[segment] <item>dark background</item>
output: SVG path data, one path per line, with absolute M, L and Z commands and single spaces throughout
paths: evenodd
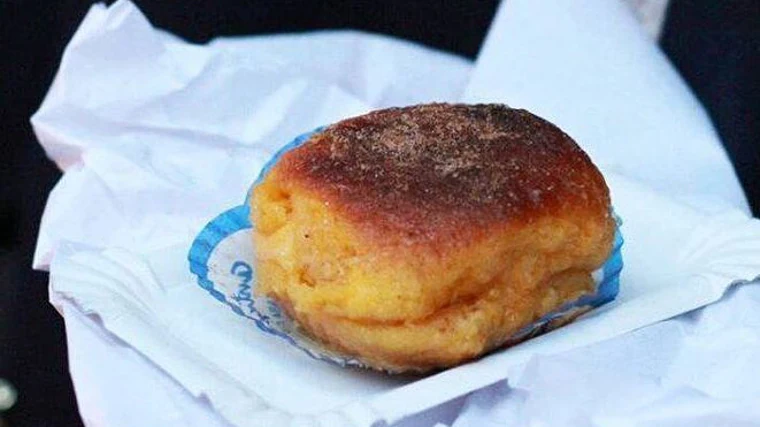
M 39 222 L 48 193 L 60 175 L 55 166 L 47 160 L 32 133 L 28 120 L 40 103 L 51 82 L 63 49 L 93 1 L 60 0 L 52 1 L 0 0 L 0 292 L 0 377 L 10 380 L 19 391 L 19 401 L 2 418 L 11 426 L 81 426 L 67 368 L 62 319 L 47 302 L 47 275 L 29 269 Z M 353 28 L 394 35 L 474 59 L 498 5 L 498 0 L 483 0 L 476 2 L 416 1 L 313 1 L 307 0 L 205 1 L 189 0 L 182 2 L 138 0 L 134 1 L 155 25 L 195 42 L 204 42 L 216 36 L 284 32 L 329 28 Z M 672 0 L 660 44 L 707 108 L 734 163 L 756 216 L 760 213 L 760 1 L 754 0 Z

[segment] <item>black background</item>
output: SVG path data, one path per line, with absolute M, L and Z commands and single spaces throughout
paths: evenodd
M 60 174 L 46 158 L 33 135 L 28 120 L 40 103 L 51 82 L 64 48 L 92 1 L 61 0 L 55 1 L 0 0 L 0 292 L 0 377 L 10 380 L 20 391 L 17 405 L 2 417 L 10 426 L 81 426 L 67 369 L 62 319 L 47 302 L 47 275 L 30 270 L 33 249 L 45 199 Z M 492 0 L 474 2 L 418 1 L 315 1 L 311 0 L 197 1 L 178 2 L 140 0 L 135 2 L 157 27 L 165 28 L 193 42 L 204 42 L 216 36 L 301 31 L 328 28 L 353 28 L 394 35 L 474 59 L 499 2 Z M 760 210 L 760 3 L 756 0 L 732 1 L 694 1 L 672 0 L 660 44 L 706 106 L 737 169 L 756 216 Z

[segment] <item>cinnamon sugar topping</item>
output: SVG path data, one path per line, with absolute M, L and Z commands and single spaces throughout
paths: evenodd
M 601 176 L 585 154 L 572 139 L 552 124 L 526 111 L 495 104 L 481 105 L 428 104 L 410 107 L 381 110 L 332 125 L 283 157 L 283 173 L 315 191 L 357 222 L 382 233 L 401 234 L 412 240 L 440 239 L 445 234 L 454 235 L 496 222 L 528 220 L 537 213 L 573 206 L 603 211 L 609 207 L 607 189 Z

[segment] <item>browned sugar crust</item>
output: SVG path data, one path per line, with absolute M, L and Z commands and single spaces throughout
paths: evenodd
M 535 214 L 552 215 L 561 210 L 574 211 L 594 217 L 606 216 L 609 205 L 608 190 L 601 175 L 587 156 L 568 135 L 552 124 L 526 111 L 496 104 L 476 105 L 430 104 L 381 110 L 339 122 L 314 135 L 303 145 L 285 154 L 278 166 L 281 180 L 294 182 L 314 193 L 370 237 L 372 242 L 399 245 L 457 244 L 488 232 L 491 226 L 529 222 L 537 218 Z

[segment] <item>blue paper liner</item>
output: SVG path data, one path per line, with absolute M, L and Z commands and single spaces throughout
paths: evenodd
M 371 367 L 359 357 L 342 354 L 322 345 L 307 334 L 271 300 L 265 297 L 254 297 L 255 272 L 251 263 L 254 257 L 250 230 L 252 226 L 250 219 L 249 201 L 250 189 L 244 203 L 220 214 L 205 226 L 193 241 L 188 256 L 190 271 L 197 276 L 199 285 L 217 300 L 227 305 L 237 314 L 251 320 L 261 331 L 279 338 L 303 351 L 311 357 L 342 366 Z M 619 227 L 621 223 L 619 217 L 615 216 L 617 224 L 611 255 L 602 267 L 593 274 L 597 286 L 594 293 L 585 295 L 540 318 L 535 322 L 523 328 L 506 342 L 510 344 L 524 340 L 552 329 L 581 313 L 608 303 L 616 298 L 619 291 L 619 276 L 623 266 L 621 250 L 623 240 Z M 264 166 L 254 183 L 258 184 L 284 153 L 304 143 L 313 134 L 323 129 L 321 127 L 301 135 L 281 148 Z

